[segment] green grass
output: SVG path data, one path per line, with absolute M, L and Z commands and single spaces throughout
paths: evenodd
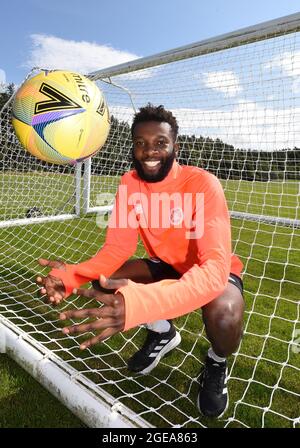
M 231 180 L 221 181 L 225 190 L 229 209 L 232 211 L 271 216 L 293 219 L 300 219 L 299 195 L 300 183 L 295 181 L 277 182 L 255 182 Z
M 10 219 L 25 218 L 28 210 L 33 207 L 37 206 L 45 216 L 63 213 L 72 213 L 74 210 L 74 194 L 75 178 L 73 174 L 63 174 L 48 172 L 12 173 L 6 172 L 1 174 L 0 197 L 0 220 L 5 219 Z M 115 193 L 119 181 L 117 176 L 92 176 L 91 189 L 91 206 L 97 205 L 97 196 L 99 192 L 111 193 Z
M 2 173 L 2 180 L 0 193 L 2 206 L 0 210 L 0 219 L 23 218 L 30 207 L 39 206 L 42 210 L 44 215 L 54 214 L 63 209 L 65 214 L 73 211 L 74 176 L 70 174 L 56 174 L 51 172 L 13 173 Z M 252 182 L 233 180 L 222 181 L 230 211 L 235 211 L 266 215 L 292 219 L 300 219 L 299 194 L 299 183 L 295 181 L 277 182 Z M 115 193 L 120 178 L 116 176 L 91 176 L 91 206 L 97 205 L 97 196 L 99 192 Z
M 195 312 L 177 319 L 175 323 L 181 331 L 182 344 L 159 364 L 152 374 L 144 377 L 133 377 L 126 369 L 126 361 L 143 339 L 144 329 L 130 331 L 82 353 L 78 350 L 79 342 L 85 339 L 88 334 L 75 338 L 67 337 L 60 332 L 62 324 L 57 319 L 59 310 L 67 308 L 87 306 L 82 299 L 71 298 L 57 309 L 53 309 L 39 299 L 34 281 L 35 276 L 41 272 L 36 262 L 37 258 L 55 256 L 70 262 L 78 262 L 94 254 L 103 242 L 103 235 L 96 226 L 95 216 L 68 221 L 1 229 L 2 260 L 0 312 L 25 331 L 63 358 L 102 388 L 154 425 L 160 427 L 178 424 L 186 427 L 207 426 L 211 427 L 264 426 L 291 427 L 292 421 L 300 415 L 299 384 L 300 355 L 292 352 L 290 343 L 294 329 L 299 329 L 300 230 L 232 219 L 234 249 L 244 262 L 246 272 L 244 276 L 246 308 L 245 323 L 245 334 L 238 355 L 230 358 L 230 406 L 222 421 L 213 421 L 200 417 L 195 404 L 197 389 L 197 379 L 208 345 L 199 313 Z M 256 213 L 261 210 L 285 217 L 296 217 L 296 184 L 265 184 L 231 181 L 224 184 L 230 208 L 245 211 L 245 203 L 249 204 L 247 211 Z M 57 209 L 69 193 L 65 185 L 72 185 L 72 177 L 51 175 L 48 179 L 47 194 L 50 208 Z M 92 193 L 95 201 L 98 190 L 110 192 L 115 189 L 117 178 L 111 188 L 111 179 L 94 177 L 92 185 Z M 43 426 L 35 416 L 31 421 L 24 401 L 24 410 L 18 414 L 25 416 L 23 422 L 4 410 L 4 415 L 11 415 L 13 426 Z M 35 199 L 29 196 L 31 207 L 40 203 L 35 200 L 43 193 L 38 186 Z M 8 427 L 10 418 L 4 417 L 0 414 L 0 427 Z M 23 371 L 19 369 L 16 381 L 26 384 Z M 60 198 L 50 191 L 60 184 Z M 49 414 L 49 425 L 55 427 L 56 423 Z M 136 256 L 144 256 L 144 251 L 140 246 Z M 35 181 L 34 175 L 30 175 L 27 185 Z M 46 410 L 48 398 L 43 396 Z M 67 419 L 62 425 L 71 426 Z M 13 181 L 8 175 L 7 182 Z M 284 194 L 280 200 L 280 190 Z M 0 381 L 0 397 L 2 388 Z
M 83 423 L 76 417 L 65 407 L 11 359 L 6 355 L 0 353 L 0 428 L 75 428 L 84 427 Z

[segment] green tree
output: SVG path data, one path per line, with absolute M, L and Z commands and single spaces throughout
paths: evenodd
M 4 91 L 2 92 L 0 92 L 0 109 L 1 111 L 3 107 L 15 91 L 15 86 L 13 83 L 7 84 L 9 85 L 4 86 Z

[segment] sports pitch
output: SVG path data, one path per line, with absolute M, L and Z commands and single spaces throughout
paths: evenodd
M 144 336 L 144 329 L 132 330 L 84 352 L 78 351 L 79 342 L 88 336 L 67 337 L 60 332 L 62 324 L 56 319 L 61 309 L 84 306 L 82 299 L 72 298 L 55 310 L 39 299 L 34 279 L 41 271 L 36 261 L 40 257 L 58 258 L 71 262 L 78 262 L 92 256 L 103 244 L 104 232 L 97 227 L 95 215 L 66 221 L 1 229 L 2 261 L 0 312 L 60 356 L 106 391 L 153 425 L 160 427 L 179 425 L 186 427 L 208 426 L 213 427 L 262 427 L 292 427 L 300 414 L 299 385 L 300 354 L 294 350 L 295 331 L 299 330 L 300 229 L 247 221 L 243 219 L 232 219 L 233 248 L 245 264 L 244 282 L 246 307 L 244 338 L 236 355 L 231 357 L 229 365 L 230 378 L 229 382 L 230 404 L 228 411 L 220 421 L 206 419 L 199 416 L 195 403 L 198 376 L 208 347 L 200 311 L 176 319 L 175 324 L 181 332 L 182 345 L 164 359 L 149 376 L 133 378 L 126 368 L 126 360 L 140 344 Z M 64 213 L 73 212 L 73 176 L 52 174 L 7 174 L 3 175 L 1 217 L 23 218 L 30 207 L 38 206 L 46 214 L 54 214 L 63 207 Z M 295 219 L 299 219 L 298 183 L 228 181 L 223 183 L 230 210 Z M 92 205 L 96 205 L 98 191 L 114 192 L 119 178 L 92 176 Z M 139 246 L 136 256 L 144 256 L 144 249 Z M 0 427 L 4 424 L 0 412 Z

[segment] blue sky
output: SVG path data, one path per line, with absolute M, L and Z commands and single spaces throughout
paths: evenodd
M 12 82 L 19 84 L 29 71 L 31 66 L 36 65 L 49 68 L 71 68 L 78 71 L 86 72 L 117 64 L 141 56 L 146 56 L 262 22 L 297 12 L 300 10 L 298 0 L 212 0 L 208 1 L 192 0 L 117 0 L 104 1 L 98 0 L 17 0 L 7 1 L 1 2 L 1 15 L 0 82 Z
M 14 82 L 18 86 L 33 67 L 73 70 L 84 74 L 134 59 L 154 54 L 299 12 L 299 0 L 153 0 L 149 1 L 135 0 L 4 0 L 1 4 L 0 92 L 4 83 Z M 132 92 L 136 109 L 150 100 L 155 104 L 163 104 L 175 112 L 182 132 L 220 139 L 237 147 L 270 150 L 299 146 L 300 88 L 300 45 L 299 32 L 264 41 L 202 56 L 189 61 L 169 66 L 155 67 L 137 73 L 118 77 L 115 81 Z M 104 90 L 111 113 L 122 120 L 130 121 L 134 113 L 129 95 L 100 81 L 100 87 Z

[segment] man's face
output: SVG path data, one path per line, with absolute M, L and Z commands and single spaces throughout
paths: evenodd
M 172 131 L 170 124 L 166 122 L 147 121 L 139 123 L 135 126 L 133 134 L 133 158 L 134 166 L 140 178 L 148 182 L 158 182 L 164 179 L 170 171 L 177 152 L 177 146 L 174 142 Z

